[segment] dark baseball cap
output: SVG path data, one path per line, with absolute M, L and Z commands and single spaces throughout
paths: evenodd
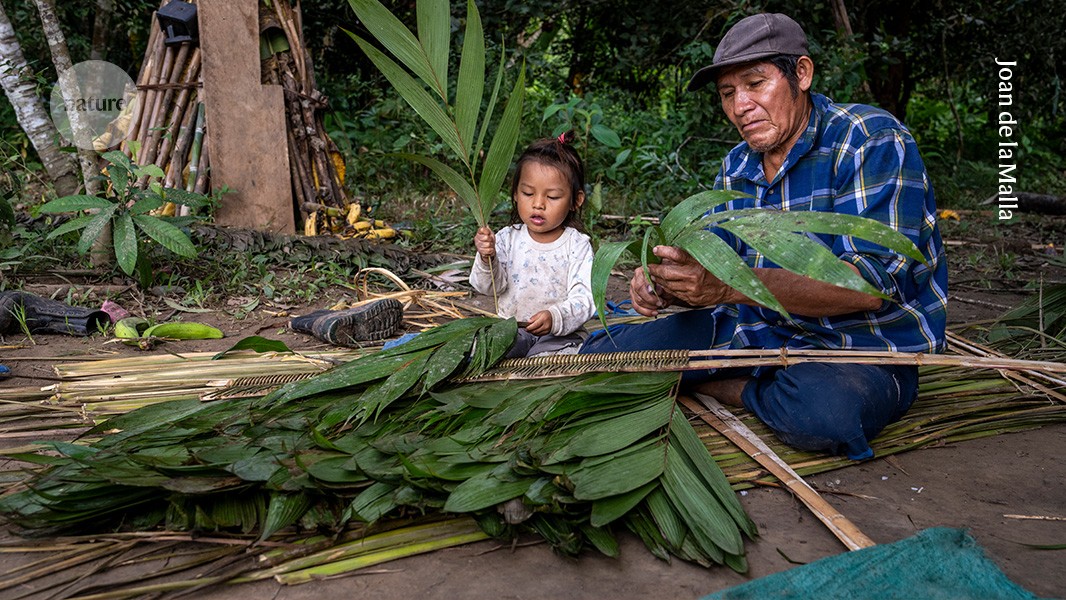
M 746 17 L 731 27 L 723 37 L 716 49 L 711 65 L 703 67 L 694 74 L 687 87 L 687 91 L 695 91 L 715 81 L 720 69 L 730 66 L 781 55 L 809 55 L 807 37 L 800 25 L 786 15 L 777 13 L 763 13 Z

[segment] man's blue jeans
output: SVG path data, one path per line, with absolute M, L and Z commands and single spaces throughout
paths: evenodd
M 753 369 L 726 369 L 684 372 L 681 383 L 691 385 L 711 380 L 751 376 L 742 393 L 743 405 L 767 424 L 783 442 L 799 449 L 844 454 L 855 461 L 873 457 L 869 443 L 884 427 L 902 417 L 917 396 L 917 367 L 818 363 L 802 363 L 788 367 L 764 367 Z M 612 326 L 610 339 L 601 330 L 591 335 L 580 349 L 580 353 L 670 349 L 707 350 L 716 333 L 736 326 L 720 312 L 704 309 L 673 314 L 640 324 Z

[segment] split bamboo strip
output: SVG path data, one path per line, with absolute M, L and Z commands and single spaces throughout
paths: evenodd
M 992 357 L 1004 357 L 1004 355 L 978 343 L 965 339 L 961 335 L 948 331 L 947 336 L 948 342 L 957 351 L 961 350 L 975 356 Z M 1048 388 L 1044 385 L 1014 371 L 1000 368 L 1000 373 L 1005 377 L 1015 380 L 1035 388 L 1061 401 L 1066 402 L 1066 395 Z M 1041 379 L 1054 384 L 1059 387 L 1066 387 L 1066 381 L 1048 375 L 1039 371 L 1026 369 L 1021 371 L 1027 375 Z
M 152 53 L 159 35 L 159 28 L 151 26 L 146 47 L 149 53 L 141 67 L 136 84 L 137 89 L 134 108 L 131 116 L 130 125 L 119 149 L 129 153 L 128 144 L 130 140 L 136 140 L 140 130 L 142 117 L 146 101 L 147 90 L 143 88 L 149 81 L 154 69 L 154 57 Z M 152 12 L 150 23 L 156 23 L 156 12 Z
M 139 95 L 138 103 L 143 105 L 139 119 L 135 128 L 136 135 L 129 136 L 130 140 L 135 140 L 140 148 L 144 148 L 152 121 L 152 115 L 158 93 L 155 86 L 159 84 L 163 68 L 163 63 L 168 55 L 161 34 L 155 32 L 156 13 L 153 13 L 153 17 L 151 29 L 156 35 L 150 38 L 150 44 L 147 51 L 149 57 L 146 61 L 147 81 L 147 86 L 138 86 L 144 93 Z M 140 160 L 140 155 L 138 151 L 138 160 Z
M 681 403 L 743 450 L 782 482 L 850 551 L 873 546 L 877 544 L 864 534 L 846 517 L 826 501 L 780 458 L 753 432 L 727 410 L 714 398 L 701 394 L 693 394 L 707 410 L 701 410 L 700 404 L 685 395 L 677 397 Z

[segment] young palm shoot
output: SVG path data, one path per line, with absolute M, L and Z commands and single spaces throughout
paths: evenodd
M 506 55 L 502 52 L 489 102 L 479 123 L 486 82 L 485 41 L 479 12 L 473 0 L 467 0 L 467 22 L 454 95 L 449 94 L 448 60 L 450 43 L 451 17 L 447 0 L 420 0 L 417 4 L 417 37 L 377 0 L 349 0 L 350 5 L 367 29 L 396 61 L 356 34 L 347 32 L 403 98 L 446 144 L 461 164 L 461 172 L 433 157 L 399 152 L 396 156 L 424 165 L 433 171 L 464 201 L 480 228 L 486 226 L 487 218 L 499 195 L 514 154 L 519 135 L 524 97 L 524 67 L 520 71 L 488 147 L 483 164 L 478 162 L 499 95 Z

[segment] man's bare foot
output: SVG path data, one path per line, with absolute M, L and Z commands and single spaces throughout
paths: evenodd
M 696 385 L 692 387 L 694 391 L 712 396 L 723 404 L 736 407 L 743 407 L 743 403 L 741 397 L 742 392 L 745 386 L 751 378 L 749 377 L 738 378 L 708 381 Z

